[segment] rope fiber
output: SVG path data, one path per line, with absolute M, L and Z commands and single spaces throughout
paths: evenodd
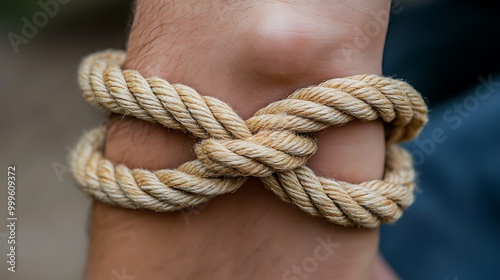
M 116 165 L 104 157 L 102 151 L 105 134 L 105 128 L 97 128 L 83 136 L 72 153 L 71 163 L 74 176 L 84 191 L 102 202 L 122 207 L 135 209 L 139 208 L 162 212 L 173 211 L 201 204 L 213 197 L 236 191 L 250 176 L 259 177 L 265 186 L 285 202 L 292 203 L 305 212 L 339 225 L 371 228 L 396 221 L 402 214 L 403 210 L 412 204 L 415 176 L 410 155 L 396 143 L 415 138 L 427 121 L 427 108 L 420 94 L 404 81 L 369 74 L 332 79 L 317 85 L 299 89 L 284 99 L 270 104 L 245 121 L 225 103 L 215 98 L 198 94 L 193 88 L 180 84 L 172 84 L 158 77 L 144 78 L 137 71 L 120 69 L 126 55 L 123 51 L 109 50 L 88 56 L 80 65 L 79 82 L 85 99 L 92 105 L 118 114 L 127 115 L 189 133 L 199 140 L 194 149 L 197 159 L 183 164 L 177 168 L 153 171 L 129 168 L 124 165 Z M 387 146 L 384 179 L 352 184 L 318 176 L 306 166 L 307 160 L 316 152 L 317 146 L 312 134 L 332 126 L 340 126 L 357 119 L 364 122 L 380 119 L 386 123 L 386 138 Z

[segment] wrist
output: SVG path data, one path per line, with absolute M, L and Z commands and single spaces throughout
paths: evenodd
M 228 103 L 244 118 L 248 118 L 257 110 L 273 101 L 280 99 L 298 88 L 331 78 L 366 73 L 380 74 L 384 34 L 369 42 L 371 46 L 354 49 L 351 57 L 346 58 L 342 52 L 343 41 L 351 40 L 348 30 L 355 24 L 366 22 L 362 13 L 354 15 L 352 20 L 338 10 L 336 20 L 352 22 L 344 25 L 345 31 L 325 18 L 311 30 L 287 30 L 308 24 L 293 25 L 292 19 L 297 18 L 292 10 L 276 9 L 283 6 L 267 6 L 241 7 L 224 6 L 223 9 L 232 9 L 226 16 L 211 17 L 218 14 L 209 12 L 196 14 L 197 9 L 173 13 L 173 3 L 192 3 L 188 1 L 169 1 L 163 6 L 156 0 L 139 0 L 135 19 L 128 45 L 127 58 L 124 68 L 137 70 L 144 76 L 160 76 L 173 83 L 184 83 L 196 89 L 200 94 L 214 96 Z M 272 228 L 275 235 L 287 236 L 286 242 L 280 238 L 274 241 L 266 255 L 259 255 L 263 263 L 291 250 L 296 254 L 289 259 L 299 264 L 310 251 L 310 244 L 319 236 L 331 235 L 342 245 L 338 253 L 348 262 L 347 266 L 333 258 L 328 262 L 338 265 L 333 269 L 341 275 L 362 275 L 366 279 L 377 250 L 378 231 L 353 229 L 334 226 L 304 215 L 289 205 L 280 203 L 270 192 L 266 192 L 254 185 L 243 189 L 234 194 L 218 198 L 205 209 L 200 217 L 192 217 L 191 221 L 197 230 L 187 230 L 183 212 L 163 214 L 95 206 L 94 237 L 110 243 L 105 253 L 94 253 L 113 264 L 120 253 L 112 251 L 123 247 L 122 239 L 109 237 L 120 236 L 131 244 L 146 244 L 147 250 L 136 249 L 135 257 L 119 262 L 148 262 L 142 255 L 155 251 L 155 258 L 189 262 L 193 259 L 178 253 L 206 246 L 205 259 L 210 259 L 215 251 L 228 258 L 228 262 L 238 264 L 253 256 L 256 248 L 265 248 Z M 319 150 L 307 164 L 321 175 L 351 182 L 357 182 L 380 178 L 383 172 L 384 154 L 384 136 L 382 124 L 378 122 L 368 123 L 353 122 L 342 127 L 331 128 L 318 136 Z M 106 156 L 113 161 L 136 167 L 149 169 L 174 168 L 194 158 L 192 151 L 194 140 L 186 134 L 135 119 L 112 117 L 106 143 Z M 292 265 L 285 260 L 275 266 L 273 274 Z M 316 274 L 333 275 L 326 263 Z M 234 232 L 246 228 L 239 240 L 232 240 Z M 207 272 L 221 263 L 207 261 Z M 247 19 L 238 18 L 240 11 L 249 12 Z M 216 245 L 235 241 L 223 250 Z M 165 239 L 165 236 L 183 236 L 177 240 Z M 264 10 L 275 15 L 256 16 Z M 242 239 L 249 240 L 243 247 L 238 242 Z M 153 12 L 161 16 L 153 18 L 147 15 Z M 106 223 L 102 222 L 102 215 L 109 217 Z M 275 17 L 279 22 L 268 22 Z M 202 6 L 210 1 L 200 1 Z M 318 6 L 317 14 L 324 7 Z M 93 265 L 101 265 L 94 259 Z M 372 1 L 379 4 L 386 1 Z M 313 33 L 317 31 L 334 33 Z
M 327 1 L 319 1 L 314 4 L 306 5 L 298 1 L 294 4 L 268 1 L 235 1 L 233 5 L 216 1 L 199 2 L 194 6 L 188 2 L 154 0 L 138 0 L 135 19 L 128 42 L 127 55 L 124 68 L 138 70 L 144 77 L 157 76 L 167 79 L 170 83 L 184 83 L 194 88 L 203 95 L 213 96 L 231 105 L 239 115 L 246 119 L 262 107 L 285 96 L 298 88 L 318 83 L 328 79 L 366 73 L 381 74 L 382 57 L 388 19 L 378 19 L 377 31 L 361 44 L 360 39 L 372 27 L 373 11 L 388 13 L 390 5 L 389 0 L 355 1 L 335 5 Z M 157 17 L 151 19 L 147 16 L 154 11 Z
M 129 40 L 124 68 L 137 70 L 144 76 L 160 76 L 172 83 L 184 83 L 196 89 L 200 94 L 213 96 L 231 105 L 240 116 L 246 119 L 259 109 L 272 102 L 280 99 L 298 88 L 317 83 L 330 78 L 367 73 L 381 74 L 382 52 L 385 38 L 386 22 L 379 22 L 381 31 L 366 44 L 345 44 L 355 41 L 356 30 L 363 30 L 370 20 L 370 11 L 389 11 L 388 1 L 372 1 L 362 4 L 364 8 L 356 12 L 353 6 L 358 4 L 326 5 L 320 1 L 307 11 L 295 9 L 286 4 L 250 4 L 241 3 L 219 7 L 208 7 L 208 2 L 200 2 L 196 10 L 188 10 L 189 3 L 169 1 L 165 4 L 160 0 L 144 1 L 138 0 L 135 18 Z M 159 124 L 147 124 L 143 121 L 117 118 L 111 122 L 116 124 L 116 129 L 109 132 L 106 150 L 110 159 L 131 164 L 135 161 L 142 166 L 152 168 L 173 168 L 195 157 L 192 152 L 193 139 L 179 132 L 164 129 Z M 383 129 L 380 123 L 350 125 L 334 134 L 330 131 L 319 136 L 320 150 L 309 162 L 309 166 L 325 176 L 339 175 L 331 170 L 344 169 L 348 179 L 366 180 L 373 176 L 380 177 L 381 168 L 364 176 L 354 169 L 345 170 L 347 165 L 338 166 L 331 162 L 332 137 L 347 139 L 350 134 L 343 131 L 363 130 L 375 137 L 383 140 Z M 375 141 L 365 148 L 370 149 L 377 145 L 377 159 L 383 158 L 382 141 Z M 222 9 L 228 16 L 221 16 L 205 10 Z M 125 154 L 121 151 L 134 142 L 134 151 Z M 304 15 L 323 15 L 311 20 L 311 16 L 297 16 L 298 11 Z M 357 137 L 352 136 L 351 143 L 363 144 Z M 147 15 L 154 11 L 159 16 L 151 19 Z M 346 151 L 348 145 L 339 151 Z
M 274 101 L 281 99 L 295 89 L 331 78 L 366 73 L 381 73 L 384 31 L 364 45 L 344 44 L 354 40 L 352 36 L 370 20 L 352 16 L 345 20 L 347 15 L 338 16 L 344 11 L 326 10 L 322 4 L 311 5 L 315 11 L 299 11 L 303 14 L 321 15 L 311 21 L 310 16 L 298 16 L 294 8 L 284 4 L 265 5 L 261 3 L 251 7 L 236 6 L 223 17 L 216 17 L 205 9 L 214 9 L 201 2 L 197 15 L 186 14 L 184 5 L 171 2 L 160 6 L 160 0 L 138 1 L 134 23 L 128 44 L 127 55 L 124 68 L 137 70 L 144 76 L 160 76 L 172 83 L 184 83 L 194 88 L 203 95 L 209 95 L 220 99 L 231 105 L 240 116 L 247 119 L 257 110 Z M 319 152 L 309 160 L 308 165 L 321 175 L 359 181 L 380 178 L 383 171 L 383 128 L 381 123 L 354 123 L 342 128 L 332 129 L 318 135 Z M 106 152 L 111 160 L 151 169 L 174 168 L 187 161 L 194 159 L 192 148 L 194 140 L 186 134 L 165 129 L 159 125 L 126 118 L 114 118 L 107 139 Z M 357 165 L 341 164 L 336 161 L 331 162 L 331 157 L 356 160 L 362 154 L 373 154 L 375 164 L 367 163 L 365 173 L 360 172 Z M 386 1 L 372 1 L 362 14 L 369 10 L 388 9 Z M 159 16 L 153 19 L 146 16 L 154 8 Z M 367 142 L 360 140 L 366 137 L 379 140 Z M 334 24 L 341 19 L 351 24 Z M 351 47 L 347 57 L 344 46 Z M 170 18 L 168 24 L 162 21 Z M 331 19 L 334 14 L 339 18 Z

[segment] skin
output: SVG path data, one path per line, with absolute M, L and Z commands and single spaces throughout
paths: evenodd
M 389 0 L 361 1 L 244 1 L 240 0 L 188 1 L 138 0 L 128 45 L 125 68 L 138 70 L 144 76 L 160 76 L 173 83 L 178 82 L 189 85 L 202 94 L 216 97 L 230 104 L 241 117 L 247 118 L 260 108 L 291 93 L 296 89 L 332 78 L 367 73 L 381 74 L 382 53 L 388 21 L 379 22 L 380 33 L 368 37 L 368 42 L 361 44 L 356 36 L 372 21 L 371 11 L 389 12 Z M 127 274 L 142 279 L 307 279 L 396 279 L 382 260 L 377 259 L 379 230 L 341 227 L 307 215 L 292 205 L 282 202 L 256 179 L 251 179 L 236 193 L 218 197 L 197 209 L 165 213 L 121 209 L 95 202 L 93 207 L 87 279 L 110 279 L 112 269 L 126 268 Z M 381 122 L 364 123 L 354 122 L 341 127 L 334 127 L 317 134 L 319 150 L 307 163 L 317 174 L 354 183 L 382 178 L 385 150 L 384 132 Z M 105 151 L 107 157 L 115 162 L 148 169 L 173 168 L 195 157 L 192 151 L 194 139 L 187 135 L 136 119 L 112 116 L 108 132 Z M 302 265 L 318 245 L 317 238 L 328 239 L 337 244 L 335 251 L 311 272 L 304 272 Z

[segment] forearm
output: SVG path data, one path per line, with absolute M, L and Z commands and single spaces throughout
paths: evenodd
M 311 27 L 295 20 L 294 11 L 285 3 L 278 2 L 272 5 L 255 1 L 251 5 L 244 1 L 227 4 L 205 1 L 194 8 L 190 2 L 156 1 L 138 1 L 136 14 L 128 46 L 126 68 L 138 70 L 144 76 L 160 76 L 171 82 L 180 82 L 190 85 L 202 94 L 216 97 L 230 104 L 242 117 L 247 118 L 260 108 L 291 93 L 295 89 L 331 78 L 366 73 L 380 74 L 384 34 L 373 39 L 368 46 L 350 51 L 348 58 L 339 54 L 344 42 L 353 38 L 342 18 L 328 20 L 329 16 L 323 9 L 339 15 L 353 7 L 341 7 L 342 11 L 337 11 L 321 2 L 300 12 L 306 15 L 325 13 L 320 22 Z M 88 279 L 108 279 L 110 270 L 125 267 L 131 273 L 145 279 L 163 279 L 166 273 L 173 279 L 190 278 L 187 274 L 208 271 L 213 279 L 234 273 L 231 267 L 242 263 L 262 269 L 256 279 L 279 277 L 293 264 L 302 262 L 316 246 L 316 239 L 330 237 L 339 245 L 334 257 L 328 260 L 329 270 L 315 272 L 315 277 L 326 275 L 348 276 L 354 279 L 367 278 L 377 249 L 378 230 L 349 229 L 328 224 L 304 214 L 290 205 L 281 203 L 272 193 L 265 191 L 258 181 L 252 180 L 235 194 L 217 198 L 195 215 L 188 213 L 189 224 L 186 223 L 186 212 L 158 213 L 120 209 L 95 203 L 92 219 L 92 236 Z M 307 164 L 320 175 L 355 183 L 382 177 L 385 151 L 383 124 L 354 122 L 342 127 L 331 128 L 318 135 L 318 151 Z M 173 168 L 194 158 L 192 150 L 194 141 L 190 136 L 139 120 L 118 117 L 112 119 L 106 144 L 106 156 L 115 162 L 150 169 Z M 373 1 L 371 9 L 388 9 L 387 1 Z M 280 256 L 287 252 L 287 257 L 281 261 L 272 260 L 275 266 L 267 267 L 269 259 Z M 367 21 L 360 15 L 350 21 L 362 27 Z M 297 31 L 298 27 L 311 29 Z

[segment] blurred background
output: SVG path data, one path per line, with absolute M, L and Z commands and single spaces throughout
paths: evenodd
M 418 139 L 406 145 L 414 157 L 417 170 L 420 174 L 417 201 L 397 224 L 383 227 L 381 251 L 403 279 L 497 279 L 500 263 L 500 126 L 500 5 L 497 1 L 481 0 L 394 0 L 384 62 L 384 74 L 406 79 L 426 97 L 431 108 L 430 123 Z M 6 185 L 6 166 L 17 165 L 18 266 L 16 274 L 6 271 L 7 229 L 0 226 L 0 279 L 83 279 L 87 241 L 87 226 L 90 201 L 76 188 L 67 163 L 68 151 L 85 130 L 96 126 L 105 116 L 82 101 L 75 77 L 80 59 L 91 52 L 108 48 L 124 48 L 130 17 L 131 1 L 58 0 L 58 9 L 47 14 L 38 1 L 1 1 L 0 9 L 0 160 L 4 169 L 0 174 L 2 185 Z M 6 191 L 0 191 L 0 221 L 6 221 Z M 117 273 L 110 272 L 110 279 L 115 279 L 122 268 L 116 268 Z M 38 24 L 30 29 L 27 22 Z
M 0 194 L 0 279 L 52 279 L 56 280 L 83 279 L 87 242 L 88 218 L 90 202 L 77 188 L 70 174 L 67 159 L 68 151 L 85 130 L 96 126 L 105 117 L 103 113 L 87 105 L 81 97 L 77 82 L 77 68 L 82 57 L 94 51 L 109 48 L 124 48 L 130 10 L 131 1 L 71 0 L 67 3 L 59 5 L 59 10 L 49 17 L 46 24 L 29 32 L 28 42 L 14 46 L 8 36 L 10 32 L 23 36 L 24 18 L 32 22 L 35 14 L 45 10 L 36 1 L 1 1 L 0 8 L 0 132 L 0 158 L 2 169 L 0 176 L 2 187 Z M 7 167 L 11 164 L 17 165 L 17 242 L 17 273 L 7 271 L 6 256 L 7 252 L 6 203 Z M 110 272 L 109 279 L 119 280 Z M 121 268 L 115 268 L 119 273 Z

